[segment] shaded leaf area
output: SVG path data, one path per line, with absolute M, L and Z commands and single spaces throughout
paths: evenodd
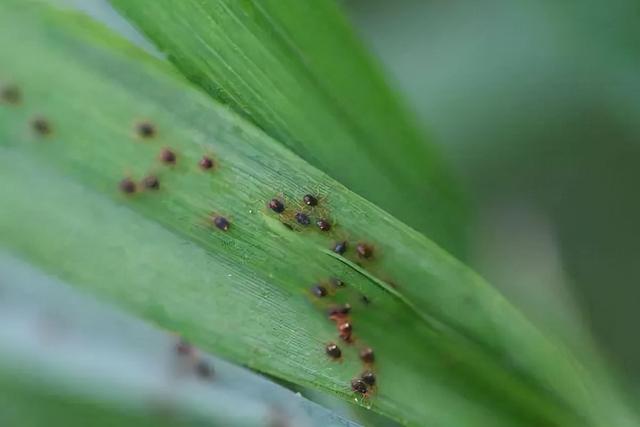
M 0 18 L 0 80 L 21 90 L 21 102 L 0 105 L 0 195 L 6 208 L 0 211 L 0 245 L 45 270 L 181 334 L 209 350 L 287 381 L 330 392 L 410 425 L 584 425 L 599 418 L 606 401 L 571 358 L 546 341 L 486 283 L 425 238 L 324 175 L 204 95 L 192 89 L 169 69 L 82 17 L 54 13 L 17 1 L 4 1 Z M 337 303 L 351 303 L 352 343 L 343 343 L 325 310 Z M 370 368 L 378 375 L 377 386 L 364 398 L 350 390 L 350 380 Z M 357 354 L 368 345 L 376 351 L 375 364 L 366 367 Z M 341 360 L 333 361 L 325 353 L 326 343 L 337 342 L 343 350 Z M 338 240 L 349 243 L 344 256 L 336 256 L 330 249 Z M 265 205 L 275 197 L 286 207 L 279 215 Z M 319 299 L 308 290 L 319 282 L 329 294 Z M 301 201 L 306 193 L 317 195 L 318 205 L 311 208 Z M 295 212 L 309 214 L 310 226 L 297 223 Z M 314 224 L 323 218 L 331 230 L 321 232 Z M 203 156 L 214 160 L 214 168 L 202 169 Z M 336 276 L 347 285 L 340 288 L 330 281 Z M 225 228 L 211 219 L 226 218 Z M 146 185 L 152 175 L 157 185 Z
M 0 252 L 0 415 L 1 425 L 14 426 L 46 425 L 85 426 L 89 419 L 91 425 L 139 426 L 143 425 L 192 426 L 336 426 L 358 426 L 247 370 L 202 353 L 175 335 L 160 331 L 139 320 L 123 314 L 78 293 L 66 285 L 43 274 L 4 252 Z
M 464 251 L 466 209 L 451 177 L 433 147 L 423 136 L 412 115 L 408 113 L 386 83 L 380 71 L 362 47 L 342 13 L 332 0 L 308 2 L 295 0 L 244 1 L 228 0 L 111 0 L 112 4 L 141 28 L 188 78 L 213 96 L 247 117 L 277 140 L 354 191 L 377 204 L 460 256 Z

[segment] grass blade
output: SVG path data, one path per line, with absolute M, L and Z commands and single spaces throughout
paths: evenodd
M 271 1 L 202 0 L 111 0 L 113 4 L 145 32 L 184 74 L 214 97 L 227 103 L 295 152 L 356 192 L 364 196 L 456 253 L 463 253 L 465 208 L 451 178 L 432 147 L 426 142 L 417 126 L 387 85 L 381 74 L 352 33 L 345 19 L 332 1 L 275 0 Z
M 352 193 L 187 84 L 170 69 L 82 17 L 51 12 L 17 0 L 6 0 L 0 7 L 0 74 L 4 87 L 16 86 L 22 94 L 21 102 L 5 102 L 0 111 L 0 198 L 7 208 L 0 211 L 0 245 L 71 284 L 89 290 L 229 358 L 294 383 L 327 391 L 410 425 L 598 425 L 603 392 L 590 384 L 588 375 L 569 356 L 548 342 L 480 278 L 414 230 Z M 343 347 L 342 364 L 327 359 L 324 344 L 340 339 L 324 311 L 330 304 L 350 302 L 357 341 Z M 375 348 L 379 387 L 368 400 L 351 393 L 349 381 L 364 370 L 356 352 L 365 345 Z M 124 195 L 119 187 L 126 176 L 139 186 L 150 174 L 158 178 L 161 187 Z M 296 223 L 294 212 L 307 212 L 314 221 L 323 218 L 332 224 L 330 232 Z M 321 300 L 310 295 L 309 288 L 321 281 L 332 293 Z M 275 214 L 264 205 L 276 196 L 287 206 L 283 214 Z M 212 216 L 225 216 L 232 224 L 226 232 L 211 225 Z M 300 201 L 305 193 L 318 194 L 320 205 L 311 209 Z M 364 259 L 354 251 L 360 241 L 372 247 L 372 257 Z M 341 257 L 330 251 L 336 241 L 347 241 L 350 249 Z M 204 154 L 215 160 L 216 167 L 204 171 L 197 165 Z M 166 148 L 177 154 L 175 164 L 164 164 L 159 158 Z M 348 286 L 333 290 L 329 278 L 340 277 Z M 153 126 L 140 128 L 141 121 Z

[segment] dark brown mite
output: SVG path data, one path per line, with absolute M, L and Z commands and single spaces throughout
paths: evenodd
M 202 169 L 206 170 L 211 169 L 214 165 L 214 163 L 212 159 L 206 156 L 203 156 L 201 160 L 199 161 L 199 165 Z
M 268 206 L 270 209 L 277 213 L 282 213 L 285 209 L 285 207 L 283 203 L 279 200 L 274 198 L 269 201 Z
M 213 220 L 214 225 L 221 230 L 226 231 L 228 231 L 230 226 L 230 222 L 224 217 L 220 216 L 215 216 Z
M 156 132 L 156 130 L 153 124 L 145 121 L 146 122 L 141 122 L 136 125 L 136 132 L 140 137 L 145 138 L 151 138 L 155 136 Z
M 300 212 L 298 212 L 297 214 L 296 212 L 295 218 L 296 220 L 300 225 L 307 226 L 310 224 L 310 220 L 309 216 L 304 213 Z
M 318 297 L 323 297 L 327 295 L 327 290 L 324 286 L 320 285 L 316 285 L 311 288 L 312 295 L 313 294 Z
M 134 193 L 136 190 L 136 185 L 134 181 L 129 178 L 126 178 L 119 182 L 119 187 L 122 192 L 128 194 Z
M 160 185 L 159 181 L 157 177 L 153 175 L 148 175 L 150 176 L 145 177 L 142 182 L 143 186 L 148 189 L 156 190 L 160 188 Z
M 366 363 L 373 363 L 375 360 L 374 351 L 370 348 L 368 347 L 361 350 L 359 355 L 361 360 Z
M 327 221 L 324 219 L 319 219 L 316 223 L 316 224 L 321 231 L 329 231 L 331 228 L 331 224 Z
M 36 117 L 31 122 L 31 126 L 34 131 L 38 134 L 42 136 L 48 135 L 52 133 L 52 127 L 49 121 L 42 117 Z
M 176 160 L 176 154 L 171 150 L 166 148 L 161 151 L 160 155 L 160 159 L 163 163 L 170 164 L 175 164 Z
M 0 100 L 6 103 L 11 104 L 19 104 L 22 98 L 20 90 L 17 86 L 12 85 L 8 85 L 0 88 Z
M 345 285 L 345 283 L 341 280 L 335 277 L 330 279 L 331 284 L 335 287 L 344 287 Z
M 373 254 L 373 248 L 370 246 L 364 243 L 359 243 L 356 247 L 356 251 L 359 257 L 367 259 L 371 257 Z
M 368 386 L 367 385 L 362 379 L 358 378 L 354 379 L 352 379 L 351 384 L 351 386 L 352 390 L 358 393 L 362 394 L 366 394 L 368 390 Z
M 309 206 L 316 206 L 318 203 L 318 201 L 316 197 L 310 194 L 308 194 L 303 197 L 303 199 L 304 203 Z
M 365 371 L 361 376 L 361 380 L 367 384 L 369 386 L 374 386 L 376 382 L 376 377 L 374 373 L 370 371 Z
M 200 377 L 204 379 L 209 379 L 213 377 L 214 371 L 211 365 L 206 361 L 202 359 L 197 362 L 197 363 L 195 367 L 196 374 Z
M 335 359 L 337 359 L 341 357 L 341 351 L 339 347 L 334 343 L 328 343 L 325 349 L 326 350 L 326 354 Z
M 366 295 L 362 294 L 360 297 L 360 301 L 361 300 L 363 304 L 368 305 L 372 302 L 371 301 Z
M 333 251 L 336 253 L 341 255 L 345 253 L 347 249 L 347 242 L 345 241 L 340 241 L 342 242 L 337 242 L 333 248 Z

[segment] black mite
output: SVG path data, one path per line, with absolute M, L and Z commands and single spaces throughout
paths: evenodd
M 205 379 L 209 379 L 213 377 L 214 371 L 212 366 L 206 361 L 202 359 L 197 362 L 197 363 L 195 367 L 196 374 L 201 378 Z
M 213 220 L 214 225 L 221 230 L 226 231 L 228 231 L 230 226 L 230 222 L 224 217 L 220 216 L 215 216 Z
M 6 103 L 14 105 L 20 103 L 22 98 L 20 90 L 17 86 L 11 85 L 7 85 L 0 88 L 0 100 Z
M 285 207 L 283 203 L 279 200 L 274 198 L 269 201 L 268 206 L 270 209 L 277 213 L 282 213 L 285 209 Z
M 370 371 L 365 371 L 361 376 L 361 380 L 367 384 L 369 386 L 374 386 L 376 382 L 376 377 L 374 373 Z
M 156 130 L 153 124 L 145 121 L 146 122 L 141 122 L 136 125 L 136 133 L 142 138 L 151 138 L 155 136 L 156 132 Z
M 300 212 L 298 212 L 297 214 L 296 212 L 295 218 L 296 220 L 300 225 L 307 226 L 310 224 L 310 219 L 308 215 L 304 213 Z
M 119 182 L 119 187 L 122 192 L 128 194 L 134 193 L 136 190 L 136 185 L 134 181 L 129 178 L 126 178 Z
M 373 254 L 373 249 L 370 245 L 363 243 L 359 243 L 356 247 L 356 251 L 359 257 L 367 259 L 371 257 Z
M 320 285 L 316 285 L 311 288 L 311 293 L 316 296 L 319 297 L 323 297 L 327 295 L 327 290 L 324 286 Z
M 160 159 L 163 163 L 168 164 L 175 164 L 177 156 L 176 155 L 172 150 L 166 148 L 161 151 L 160 155 Z
M 333 251 L 336 253 L 341 255 L 345 253 L 347 249 L 347 242 L 345 241 L 340 241 L 342 242 L 337 242 L 333 248 Z
M 360 297 L 360 301 L 361 300 L 363 304 L 368 305 L 372 302 L 371 301 L 366 295 L 362 294 Z
M 42 117 L 37 117 L 31 121 L 31 126 L 34 131 L 39 135 L 44 136 L 48 135 L 52 133 L 52 127 L 49 121 Z
M 307 205 L 312 207 L 317 205 L 318 203 L 318 201 L 316 197 L 310 194 L 308 194 L 303 197 L 303 202 Z
M 204 155 L 200 161 L 199 160 L 199 165 L 202 169 L 206 170 L 210 169 L 214 166 L 214 162 L 213 161 L 210 157 L 205 156 Z
M 328 231 L 331 229 L 331 225 L 327 220 L 323 219 L 319 219 L 316 223 L 316 224 L 321 231 Z
M 145 177 L 142 182 L 143 186 L 147 189 L 156 190 L 160 188 L 160 185 L 159 181 L 157 177 L 153 175 L 148 175 L 150 176 Z
M 358 378 L 354 379 L 352 379 L 351 384 L 351 386 L 352 390 L 358 393 L 362 394 L 366 394 L 368 390 L 368 386 L 367 385 L 362 379 Z
M 372 349 L 368 347 L 361 350 L 359 355 L 361 360 L 366 363 L 373 363 L 375 359 L 374 353 Z
M 341 357 L 341 351 L 339 347 L 334 343 L 328 343 L 325 349 L 327 354 L 328 355 L 335 359 L 337 359 Z

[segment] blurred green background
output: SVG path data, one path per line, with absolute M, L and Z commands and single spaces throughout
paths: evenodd
M 469 231 L 470 257 L 467 261 L 542 327 L 580 350 L 590 348 L 593 338 L 628 386 L 640 392 L 640 343 L 637 336 L 640 271 L 640 198 L 636 187 L 640 182 L 640 26 L 640 2 L 629 0 L 602 1 L 412 0 L 347 0 L 344 6 L 363 38 L 417 112 L 422 124 L 456 171 L 473 204 L 474 217 Z M 105 0 L 54 0 L 82 8 L 153 52 L 153 48 L 107 6 Z
M 354 0 L 348 3 L 350 14 L 367 43 L 379 57 L 420 116 L 426 128 L 457 171 L 475 205 L 476 214 L 471 230 L 471 264 L 539 323 L 578 346 L 593 334 L 605 355 L 633 389 L 640 390 L 640 342 L 637 338 L 640 295 L 640 192 L 640 4 L 630 0 L 600 1 L 414 0 L 390 1 Z

